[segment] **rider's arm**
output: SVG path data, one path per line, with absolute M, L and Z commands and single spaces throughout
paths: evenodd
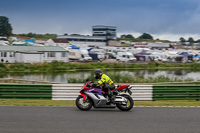
M 105 78 L 101 78 L 98 82 L 99 85 L 101 85 L 106 82 L 106 79 Z

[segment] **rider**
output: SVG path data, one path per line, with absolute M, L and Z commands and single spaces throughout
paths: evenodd
M 95 79 L 99 79 L 97 84 L 96 84 L 97 86 L 100 85 L 104 84 L 104 87 L 102 88 L 109 97 L 110 99 L 110 103 L 113 103 L 114 101 L 114 97 L 113 92 L 110 91 L 115 89 L 115 86 L 113 82 L 110 78 L 111 77 L 109 77 L 105 74 L 101 71 L 103 70 L 97 69 L 99 70 L 95 70 L 94 75 Z

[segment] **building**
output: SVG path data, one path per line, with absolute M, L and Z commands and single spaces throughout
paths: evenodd
M 134 47 L 141 48 L 169 48 L 171 44 L 171 43 L 156 42 L 153 43 L 141 42 L 136 42 L 132 45 L 134 45 Z
M 97 46 L 101 47 L 106 46 L 106 37 L 102 36 L 92 36 L 76 35 L 58 35 L 57 38 L 60 39 L 67 39 L 68 41 L 71 45 L 75 45 L 79 47 L 86 47 L 93 46 Z
M 67 39 L 65 38 L 58 38 L 56 39 L 51 39 L 47 40 L 46 45 L 51 46 L 56 46 L 63 47 L 64 48 L 69 47 L 70 44 L 69 43 Z
M 0 61 L 2 62 L 13 63 L 17 62 L 22 63 L 27 63 L 46 62 L 59 61 L 64 62 L 68 62 L 68 51 L 61 47 L 49 46 L 0 46 Z
M 107 26 L 99 25 L 95 25 L 97 26 L 92 26 L 93 37 L 94 36 L 102 36 L 106 38 L 108 40 L 116 40 L 116 27 L 112 26 Z
M 116 40 L 116 27 L 112 26 L 107 26 L 99 25 L 95 25 L 97 26 L 92 26 L 92 36 L 76 35 L 61 35 L 57 36 L 57 39 L 66 39 L 68 40 L 70 44 L 75 45 L 79 47 L 88 47 L 92 46 L 92 47 L 96 46 L 101 47 L 108 46 L 110 40 Z

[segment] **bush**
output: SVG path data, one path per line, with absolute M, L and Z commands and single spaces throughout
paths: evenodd
M 29 69 L 26 64 L 22 63 L 18 63 L 14 64 L 11 64 L 9 67 L 9 71 L 14 72 L 12 71 L 19 72 L 24 72 L 29 70 Z
M 0 68 L 7 68 L 7 67 L 4 63 L 0 63 Z
M 163 75 L 153 78 L 154 77 L 148 77 L 146 78 L 142 76 L 133 77 L 133 76 L 126 74 L 127 75 L 122 75 L 118 73 L 114 73 L 116 74 L 110 74 L 109 76 L 113 81 L 115 83 L 154 83 L 171 82 L 178 82 L 193 81 L 193 79 L 189 79 L 189 78 L 184 80 L 175 78 L 176 79 L 170 79 L 170 78 Z M 85 81 L 85 79 L 70 78 L 68 81 L 70 83 L 84 83 Z M 91 75 L 87 78 L 90 79 L 92 81 L 98 81 Z
M 18 63 L 9 65 L 2 63 L 0 63 L 1 72 L 2 71 L 8 72 L 6 71 L 13 72 L 44 72 L 63 71 L 80 70 L 84 70 L 89 69 L 87 70 L 94 69 L 114 70 L 121 69 L 145 69 L 153 70 L 160 69 L 190 69 L 194 71 L 195 70 L 200 70 L 200 63 L 164 63 L 154 62 L 146 64 L 134 63 L 129 64 L 123 63 L 124 64 L 114 63 L 67 63 L 55 61 L 54 61 L 50 63 L 44 62 L 46 63 L 38 63 L 30 64 Z

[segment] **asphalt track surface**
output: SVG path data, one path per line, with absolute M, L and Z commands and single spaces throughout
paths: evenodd
M 134 107 L 131 111 L 127 112 L 120 111 L 117 109 L 93 109 L 89 111 L 81 111 L 74 107 L 62 107 L 28 106 L 0 106 L 0 133 L 200 133 L 200 108 L 186 107 L 181 108 L 173 107 Z

